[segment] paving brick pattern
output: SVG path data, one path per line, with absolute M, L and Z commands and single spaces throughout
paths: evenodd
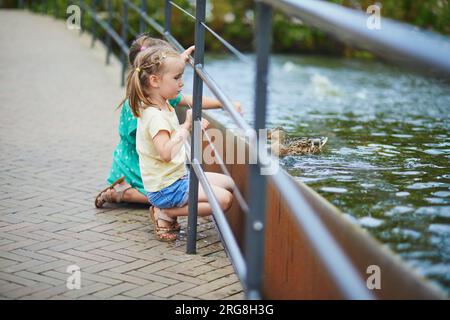
M 108 67 L 104 63 L 104 49 L 100 44 L 90 49 L 91 41 L 89 35 L 66 29 L 64 22 L 55 20 L 51 17 L 15 10 L 0 10 L 0 131 L 0 299 L 243 299 L 242 288 L 224 251 L 211 219 L 199 219 L 198 255 L 185 254 L 186 237 L 184 233 L 174 244 L 161 243 L 155 239 L 146 206 L 112 205 L 100 210 L 94 208 L 93 197 L 105 184 L 113 150 L 118 138 L 117 127 L 119 112 L 114 109 L 122 98 L 123 90 L 119 85 L 120 67 L 115 59 Z M 66 285 L 69 265 L 77 265 L 81 272 L 81 289 L 69 290 Z M 186 228 L 186 219 L 181 219 L 182 228 Z

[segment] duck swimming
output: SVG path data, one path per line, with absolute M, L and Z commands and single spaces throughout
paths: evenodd
M 288 137 L 286 132 L 282 127 L 278 127 L 268 131 L 268 137 L 271 141 L 271 145 L 270 147 L 272 154 L 277 156 L 300 155 L 305 154 L 316 153 L 320 152 L 322 148 L 326 143 L 329 139 L 326 137 L 319 137 L 315 138 L 309 137 Z

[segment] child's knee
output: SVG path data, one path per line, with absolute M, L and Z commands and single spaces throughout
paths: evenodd
M 225 211 L 229 209 L 231 207 L 233 199 L 233 195 L 228 191 L 227 190 L 223 190 L 221 193 L 220 200 L 219 199 L 221 209 Z
M 232 189 L 234 185 L 234 181 L 231 177 L 227 176 L 226 175 L 226 179 L 227 187 L 230 187 L 228 188 Z
M 224 174 L 222 174 L 220 178 L 220 187 L 224 188 L 227 190 L 232 192 L 234 184 L 234 182 L 232 178 Z

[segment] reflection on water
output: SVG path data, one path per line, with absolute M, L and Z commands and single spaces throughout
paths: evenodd
M 329 141 L 322 154 L 296 157 L 286 157 L 281 160 L 283 167 L 292 175 L 309 185 L 341 210 L 349 220 L 366 228 L 373 236 L 399 254 L 423 275 L 438 283 L 450 293 L 450 114 L 450 86 L 376 63 L 363 61 L 310 57 L 275 56 L 272 61 L 270 80 L 270 104 L 268 112 L 268 127 L 282 126 L 296 135 L 329 136 Z M 254 85 L 252 66 L 224 57 L 210 56 L 205 65 L 208 70 L 232 99 L 242 101 L 246 112 L 245 117 L 251 123 Z M 231 122 L 222 111 L 213 111 L 214 116 L 233 126 Z M 186 81 L 187 93 L 192 87 L 189 72 Z

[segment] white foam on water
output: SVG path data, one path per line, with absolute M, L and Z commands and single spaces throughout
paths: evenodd
M 362 183 L 361 186 L 365 188 L 372 188 L 376 186 L 375 184 L 366 183 Z
M 397 206 L 393 208 L 386 212 L 385 213 L 384 215 L 387 216 L 393 216 L 397 214 L 402 214 L 406 213 L 411 212 L 414 210 L 412 207 L 406 206 Z
M 426 200 L 426 201 L 431 204 L 448 204 L 449 202 L 449 200 L 444 198 L 432 198 L 428 197 L 424 199 Z
M 392 231 L 396 234 L 401 235 L 401 236 L 415 239 L 419 239 L 422 235 L 421 233 L 414 230 L 398 228 L 394 228 Z
M 436 206 L 432 207 L 421 207 L 414 212 L 417 214 L 434 216 L 438 216 L 446 218 L 450 218 L 450 206 Z
M 433 196 L 440 197 L 450 197 L 450 192 L 448 191 L 440 191 L 432 193 Z
M 450 149 L 427 149 L 422 152 L 432 155 L 443 155 L 448 154 L 450 153 Z
M 319 190 L 325 191 L 323 192 L 340 193 L 346 193 L 348 190 L 345 188 L 329 187 L 323 187 Z
M 283 64 L 282 69 L 284 72 L 288 73 L 292 71 L 296 68 L 296 65 L 290 61 L 288 61 Z
M 428 228 L 429 231 L 435 233 L 442 235 L 450 235 L 450 225 L 442 224 L 431 224 Z
M 358 221 L 361 226 L 369 228 L 375 228 L 381 226 L 383 223 L 384 225 L 384 220 L 378 219 L 371 217 L 367 216 L 367 217 L 360 218 Z
M 391 136 L 399 138 L 412 138 L 413 136 L 414 135 L 404 134 L 392 134 Z
M 407 189 L 419 190 L 432 188 L 441 187 L 445 187 L 446 185 L 445 183 L 437 182 L 429 182 L 425 183 L 415 183 L 409 186 L 407 186 Z
M 392 172 L 392 174 L 396 175 L 400 175 L 404 176 L 409 175 L 419 175 L 424 173 L 425 172 L 415 171 L 404 171 L 402 172 Z
M 339 96 L 341 92 L 327 77 L 316 73 L 312 76 L 310 80 L 312 85 L 314 89 L 315 94 L 322 97 L 325 96 Z

